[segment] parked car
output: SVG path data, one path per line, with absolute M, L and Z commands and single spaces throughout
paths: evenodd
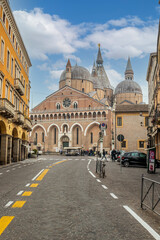
M 147 166 L 147 155 L 145 153 L 139 152 L 127 152 L 126 154 L 125 152 L 121 159 L 121 164 L 125 166 L 125 167 L 129 167 L 129 165 L 134 165 Z
M 122 156 L 124 155 L 125 151 L 124 150 L 120 150 L 118 155 L 117 158 L 117 162 L 121 162 Z

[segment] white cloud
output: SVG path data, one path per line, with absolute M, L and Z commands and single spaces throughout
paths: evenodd
M 90 42 L 92 45 L 96 46 L 99 41 L 100 41 L 103 50 L 106 57 L 106 58 L 113 59 L 127 58 L 128 56 L 133 57 L 140 57 L 156 50 L 157 32 L 157 24 L 154 24 L 156 25 L 145 27 L 140 28 L 134 27 L 126 27 L 118 29 L 106 29 L 94 32 L 86 37 L 86 41 Z
M 14 15 L 21 32 L 30 55 L 33 58 L 44 60 L 48 60 L 49 55 L 58 54 L 62 54 L 65 60 L 69 55 L 71 59 L 79 61 L 81 60 L 74 55 L 77 50 L 82 48 L 88 50 L 96 47 L 99 42 L 106 58 L 111 59 L 117 59 L 131 57 L 139 57 L 141 58 L 147 54 L 156 50 L 158 22 L 153 21 L 150 19 L 145 22 L 136 16 L 129 16 L 118 19 L 112 19 L 103 24 L 83 23 L 76 25 L 72 25 L 69 21 L 62 19 L 55 15 L 50 15 L 45 13 L 40 9 L 36 8 L 30 12 L 24 11 L 14 11 Z
M 72 43 L 77 40 L 80 30 L 78 26 L 73 26 L 66 20 L 60 19 L 57 15 L 52 16 L 48 14 L 44 14 L 42 10 L 37 8 L 30 12 L 22 11 L 14 11 L 14 16 L 23 36 L 31 57 L 46 60 L 50 54 L 72 54 L 76 50 Z
M 124 80 L 124 77 L 119 73 L 115 70 L 113 69 L 107 69 L 106 72 L 110 81 L 111 85 L 115 88 L 118 84 L 119 83 Z

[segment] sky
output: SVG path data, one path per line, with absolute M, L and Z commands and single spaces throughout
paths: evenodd
M 69 0 L 10 0 L 10 5 L 14 16 L 32 63 L 30 70 L 31 92 L 31 99 L 30 108 L 34 107 L 52 93 L 59 89 L 59 82 L 60 76 L 66 65 L 68 57 L 73 67 L 76 63 L 86 68 L 91 72 L 94 60 L 96 60 L 98 49 L 98 43 L 101 43 L 101 50 L 105 69 L 111 84 L 115 88 L 117 84 L 124 80 L 124 74 L 128 57 L 130 57 L 132 66 L 134 73 L 134 79 L 142 88 L 144 102 L 148 103 L 148 90 L 146 78 L 147 71 L 150 53 L 155 52 L 157 46 L 158 26 L 159 22 L 160 6 L 157 0 L 136 0 L 132 1 L 126 0 L 101 0 L 97 1 L 93 0 L 79 0 L 81 1 Z

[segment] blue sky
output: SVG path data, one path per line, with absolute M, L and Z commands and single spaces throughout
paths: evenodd
M 82 1 L 64 0 L 10 0 L 10 4 L 18 26 L 32 62 L 32 66 L 30 70 L 31 90 L 31 108 L 35 106 L 51 93 L 58 89 L 59 78 L 61 73 L 65 68 L 68 58 L 70 58 L 72 66 L 76 64 L 85 67 L 91 71 L 93 62 L 96 58 L 98 49 L 98 43 L 101 43 L 101 49 L 104 62 L 104 66 L 112 86 L 115 87 L 118 83 L 124 79 L 124 73 L 128 56 L 130 56 L 133 70 L 135 75 L 135 81 L 139 83 L 142 89 L 144 97 L 146 103 L 148 94 L 146 76 L 149 58 L 149 54 L 156 51 L 156 47 L 160 9 L 160 5 L 158 4 L 158 0 L 136 0 L 132 1 L 126 0 L 101 0 L 97 1 L 93 0 L 80 0 Z

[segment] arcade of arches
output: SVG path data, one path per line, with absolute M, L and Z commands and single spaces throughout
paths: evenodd
M 44 152 L 59 152 L 59 151 L 64 149 L 64 147 L 80 147 L 84 150 L 90 150 L 90 149 L 94 150 L 97 148 L 97 144 L 99 137 L 99 131 L 100 133 L 99 124 L 103 122 L 102 121 L 101 119 L 94 121 L 92 118 L 91 121 L 78 121 L 80 122 L 73 121 L 75 122 L 69 121 L 52 123 L 52 121 L 44 122 L 37 122 L 34 126 L 31 133 L 30 140 L 30 141 L 32 145 L 32 149 L 36 148 Z M 111 139 L 111 126 L 109 125 L 105 133 L 104 140 L 104 149 L 109 150 L 111 146 L 110 147 Z M 105 122 L 109 122 L 106 119 Z
M 9 124 L 7 127 L 5 121 L 1 120 L 0 123 L 0 165 L 4 165 L 9 164 L 12 162 L 17 162 L 26 159 L 28 155 L 28 151 L 27 142 L 28 144 L 27 137 L 27 132 L 22 130 L 17 126 L 13 124 Z

